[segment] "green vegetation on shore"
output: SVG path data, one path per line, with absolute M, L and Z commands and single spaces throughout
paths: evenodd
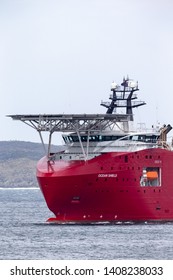
M 0 141 L 0 187 L 37 187 L 38 185 L 36 177 L 36 165 L 38 160 L 45 155 L 42 144 L 22 141 Z

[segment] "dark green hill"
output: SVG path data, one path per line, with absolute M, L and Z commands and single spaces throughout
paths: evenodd
M 0 187 L 36 187 L 38 186 L 35 174 L 36 172 L 36 165 L 38 160 L 45 155 L 45 153 L 42 144 L 38 143 L 29 142 L 21 141 L 0 141 Z
M 26 158 L 34 160 L 37 160 L 44 156 L 44 150 L 42 144 L 38 143 L 29 142 L 21 141 L 0 141 L 0 161 L 3 160 L 18 159 L 22 158 Z

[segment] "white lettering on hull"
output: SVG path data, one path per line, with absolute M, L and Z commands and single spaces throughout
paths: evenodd
M 117 176 L 117 174 L 98 174 L 98 177 L 103 178 L 116 178 Z

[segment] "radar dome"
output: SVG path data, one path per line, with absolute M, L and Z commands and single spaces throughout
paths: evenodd
M 118 85 L 113 81 L 111 85 L 111 89 L 116 89 Z
M 133 81 L 134 80 L 129 80 L 128 83 L 128 87 L 135 88 L 137 87 L 137 82 Z

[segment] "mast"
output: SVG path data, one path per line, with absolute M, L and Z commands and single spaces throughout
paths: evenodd
M 133 108 L 135 108 L 146 104 L 145 102 L 141 101 L 135 101 L 133 100 L 137 99 L 137 94 L 134 93 L 139 90 L 138 87 L 138 82 L 131 80 L 127 77 L 126 80 L 124 77 L 123 81 L 120 86 L 114 82 L 112 83 L 111 87 L 112 95 L 111 93 L 109 100 L 110 98 L 111 102 L 101 102 L 101 105 L 107 108 L 106 114 L 118 114 L 118 110 L 121 108 L 125 108 L 125 115 L 129 116 L 129 120 L 132 121 L 134 120 L 133 115 Z

